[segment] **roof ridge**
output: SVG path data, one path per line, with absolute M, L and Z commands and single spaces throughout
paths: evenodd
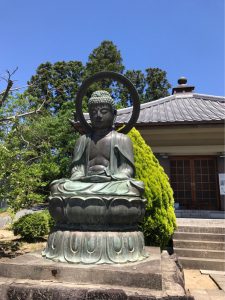
M 166 97 L 155 100 L 154 100 L 144 103 L 141 104 L 140 107 L 141 110 L 147 108 L 151 106 L 157 105 L 168 101 L 173 99 L 174 98 L 176 97 L 173 95 L 168 95 L 170 96 L 166 96 Z M 133 108 L 133 106 L 130 106 L 130 107 L 119 109 L 118 110 L 119 114 L 123 114 L 130 113 L 130 112 Z
M 204 98 L 209 99 L 213 101 L 217 101 L 218 100 L 222 102 L 224 102 L 225 100 L 225 96 L 219 96 L 204 94 L 193 93 L 193 97 L 194 96 L 198 98 Z
M 155 100 L 154 100 L 141 104 L 141 108 L 145 108 L 147 107 L 156 105 L 162 103 L 166 102 L 173 99 L 174 98 L 176 97 L 173 95 L 168 95 L 170 96 L 166 96 L 166 97 Z

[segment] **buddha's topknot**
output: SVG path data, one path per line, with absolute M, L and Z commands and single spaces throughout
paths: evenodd
M 108 92 L 103 90 L 99 90 L 92 93 L 91 97 L 88 102 L 88 104 L 89 108 L 92 104 L 109 104 L 112 108 L 114 110 L 116 109 L 114 100 Z

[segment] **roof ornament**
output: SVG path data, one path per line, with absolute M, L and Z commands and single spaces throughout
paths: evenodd
M 183 76 L 178 79 L 178 86 L 174 87 L 172 90 L 172 94 L 188 93 L 192 92 L 195 88 L 194 86 L 187 85 L 187 78 Z

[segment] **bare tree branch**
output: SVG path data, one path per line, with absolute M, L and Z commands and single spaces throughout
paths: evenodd
M 38 156 L 31 158 L 26 161 L 26 163 L 28 163 L 34 160 L 41 158 L 41 156 Z
M 13 81 L 9 79 L 8 81 L 6 90 L 3 92 L 3 95 L 1 99 L 0 97 L 0 107 L 1 107 L 8 96 L 10 90 L 13 84 Z
M 25 140 L 25 139 L 22 134 L 21 132 L 20 135 L 20 136 L 23 141 L 27 144 L 28 147 L 30 143 L 28 142 L 30 141 Z
M 26 88 L 31 86 L 33 85 L 25 85 L 27 86 L 17 87 L 12 89 L 11 87 L 10 92 L 12 92 Z M 0 96 L 4 94 L 6 92 L 4 91 L 2 92 L 0 92 Z
M 3 77 L 0 77 L 7 82 L 7 86 L 4 92 L 3 91 L 3 95 L 0 99 L 0 107 L 2 106 L 8 96 L 9 93 L 11 88 L 12 88 L 14 82 L 11 79 L 11 78 L 15 73 L 18 69 L 18 68 L 17 66 L 15 70 L 11 72 L 8 70 L 6 70 L 7 76 L 7 78 Z
M 36 114 L 41 112 L 41 110 L 44 105 L 46 101 L 46 98 L 39 107 L 38 109 L 31 111 L 19 114 L 18 114 L 11 116 L 3 118 L 0 118 L 0 123 L 4 122 L 8 122 L 10 121 L 12 122 L 19 118 L 28 116 L 32 114 Z

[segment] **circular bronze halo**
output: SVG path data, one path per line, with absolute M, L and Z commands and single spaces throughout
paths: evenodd
M 140 104 L 138 92 L 130 80 L 121 74 L 111 71 L 103 71 L 97 73 L 83 81 L 83 82 L 78 91 L 75 101 L 77 118 L 83 126 L 87 133 L 92 131 L 92 127 L 89 125 L 84 117 L 82 109 L 82 100 L 86 93 L 89 86 L 95 82 L 104 79 L 112 79 L 121 83 L 127 88 L 130 94 L 133 104 L 133 109 L 131 117 L 127 124 L 122 128 L 122 129 L 118 131 L 125 134 L 127 133 L 131 130 L 138 119 L 140 111 Z

